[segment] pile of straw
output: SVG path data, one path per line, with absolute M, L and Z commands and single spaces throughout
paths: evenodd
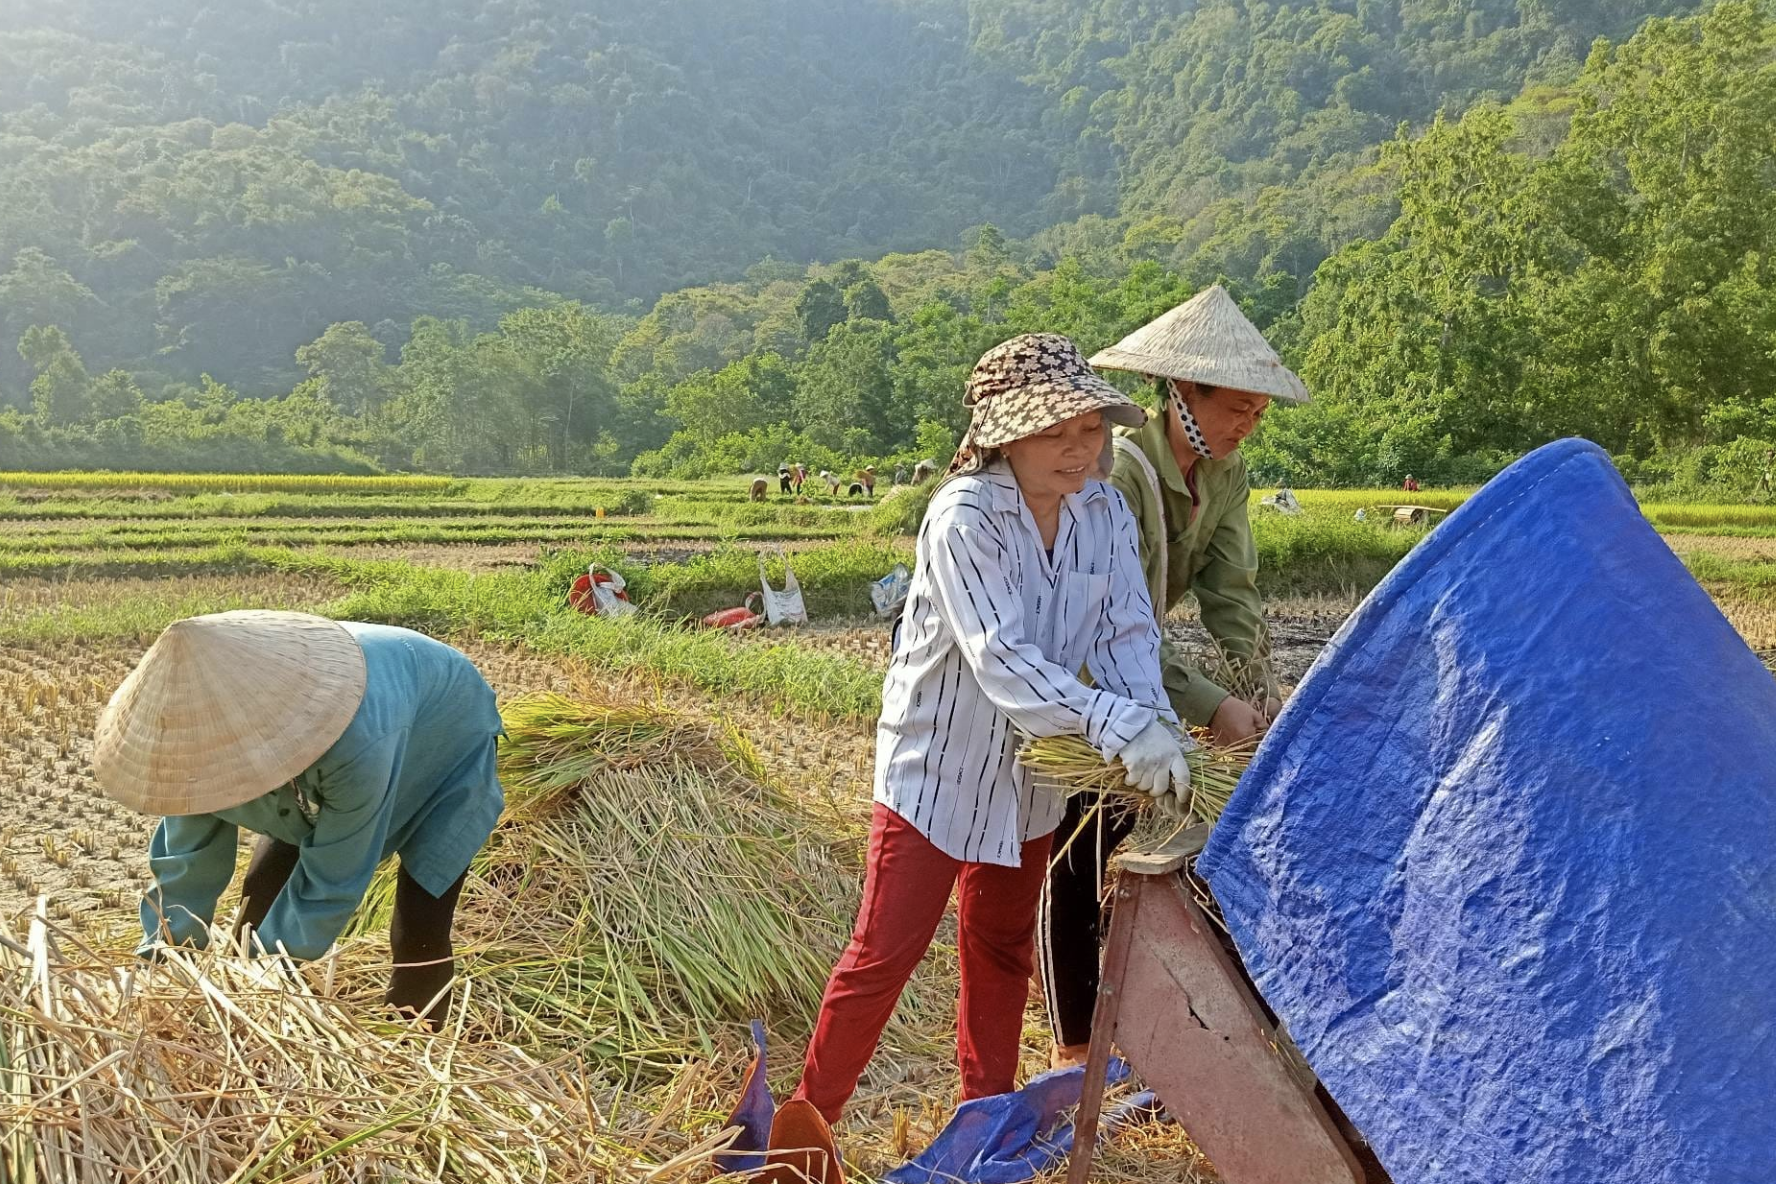
M 330 956 L 292 972 L 231 955 L 222 930 L 208 951 L 173 950 L 151 964 L 124 950 L 95 949 L 37 919 L 24 943 L 0 938 L 0 1181 L 453 1181 L 592 1180 L 645 1184 L 705 1175 L 721 1135 L 694 1142 L 683 1131 L 720 1125 L 688 1100 L 750 1016 L 812 1017 L 826 973 L 843 942 L 859 879 L 850 829 L 769 783 L 751 747 L 726 725 L 647 705 L 543 694 L 509 704 L 501 762 L 509 809 L 471 870 L 457 918 L 458 988 L 446 1031 L 433 1037 L 397 1022 L 382 1005 L 394 865 L 384 866 L 351 935 Z
M 1261 704 L 1265 697 L 1273 693 L 1274 675 L 1271 664 L 1272 641 L 1267 625 L 1261 629 L 1255 653 L 1250 657 L 1229 651 L 1219 640 L 1211 637 L 1204 642 L 1182 647 L 1182 652 L 1187 662 L 1208 680 L 1238 698 Z
M 845 829 L 770 783 L 750 745 L 729 726 L 651 705 L 541 692 L 507 704 L 500 768 L 508 800 L 506 815 L 472 869 L 455 930 L 464 976 L 477 993 L 471 1020 L 476 1035 L 579 1051 L 616 1070 L 673 1067 L 714 1050 L 716 1037 L 756 1015 L 812 1016 L 828 969 L 844 942 L 859 877 Z
M 25 943 L 0 938 L 0 1180 L 80 1183 L 126 1181 L 235 1182 L 440 1180 L 507 1184 L 519 1180 L 639 1178 L 641 1171 L 600 1144 L 600 1111 L 576 1060 L 545 1064 L 508 1045 L 425 1037 L 378 1018 L 376 1010 L 328 995 L 258 962 L 212 953 L 174 951 L 152 966 L 123 951 L 97 951 L 50 927 L 42 904 Z

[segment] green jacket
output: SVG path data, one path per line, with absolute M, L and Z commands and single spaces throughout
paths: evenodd
M 1229 657 L 1258 665 L 1266 691 L 1275 693 L 1268 667 L 1268 643 L 1256 581 L 1258 560 L 1248 514 L 1250 487 L 1245 459 L 1237 452 L 1226 458 L 1199 460 L 1193 469 L 1194 497 L 1165 436 L 1165 417 L 1159 414 L 1138 430 L 1122 433 L 1147 457 L 1158 477 L 1164 516 L 1153 501 L 1153 484 L 1138 461 L 1118 447 L 1110 483 L 1121 492 L 1138 521 L 1142 565 L 1157 615 L 1162 617 L 1188 593 L 1195 593 L 1204 626 Z M 1195 726 L 1206 725 L 1230 691 L 1215 683 L 1170 640 L 1161 640 L 1162 678 L 1173 708 L 1184 721 Z M 1160 587 L 1163 549 L 1166 586 Z

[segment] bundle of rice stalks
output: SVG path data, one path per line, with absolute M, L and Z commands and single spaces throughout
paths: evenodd
M 529 1180 L 640 1180 L 647 1168 L 603 1142 L 602 1113 L 575 1058 L 545 1064 L 508 1045 L 423 1036 L 380 1017 L 380 1008 L 326 994 L 261 962 L 208 953 L 174 950 L 151 966 L 126 951 L 94 951 L 51 929 L 42 904 L 25 943 L 0 938 L 0 1179 L 94 1184 L 130 1181 L 233 1182 L 424 1180 L 500 1184 Z
M 501 767 L 508 798 L 507 814 L 474 865 L 456 927 L 465 975 L 480 997 L 473 1024 L 487 1036 L 573 1048 L 632 1068 L 677 1066 L 687 1055 L 711 1051 L 715 1034 L 753 1015 L 812 1016 L 831 962 L 842 947 L 859 876 L 842 829 L 767 781 L 751 746 L 727 726 L 658 708 L 538 693 L 507 705 Z
M 540 691 L 510 702 L 501 712 L 507 735 L 499 757 L 508 802 L 501 832 L 531 820 L 552 817 L 590 781 L 604 773 L 678 765 L 718 776 L 734 775 L 762 781 L 764 773 L 749 742 L 725 725 L 694 720 L 661 706 L 599 700 L 586 691 L 579 697 Z
M 1019 748 L 1018 761 L 1065 794 L 1092 793 L 1149 800 L 1146 792 L 1128 784 L 1126 770 L 1120 761 L 1107 762 L 1082 736 L 1058 736 L 1028 739 Z M 1222 813 L 1257 747 L 1257 740 L 1230 746 L 1212 744 L 1205 729 L 1191 730 L 1196 747 L 1186 754 L 1192 776 L 1188 794 L 1181 795 L 1188 820 L 1212 824 Z

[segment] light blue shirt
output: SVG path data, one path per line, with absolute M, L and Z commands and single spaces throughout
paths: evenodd
M 300 860 L 257 932 L 267 950 L 281 947 L 297 959 L 314 959 L 332 946 L 360 903 L 379 863 L 397 852 L 406 871 L 428 892 L 439 897 L 461 876 L 492 830 L 504 805 L 496 770 L 496 739 L 502 729 L 492 690 L 466 655 L 412 630 L 343 622 L 364 651 L 367 678 L 363 701 L 343 734 L 312 766 L 284 785 L 227 811 L 164 818 L 150 844 L 150 865 L 156 883 L 144 896 L 141 911 L 147 947 L 162 941 L 202 945 L 221 894 L 233 876 L 239 827 L 298 846 Z

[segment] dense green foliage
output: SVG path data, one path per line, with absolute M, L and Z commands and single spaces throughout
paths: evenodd
M 1319 453 L 1342 458 L 1345 478 L 1370 469 L 1391 452 L 1408 466 L 1431 467 L 1421 450 L 1432 441 L 1449 457 L 1522 449 L 1557 436 L 1579 434 L 1640 457 L 1701 444 L 1721 446 L 1685 462 L 1713 470 L 1692 475 L 1752 487 L 1767 479 L 1776 400 L 1776 46 L 1769 18 L 1749 6 L 1727 4 L 1698 22 L 1652 22 L 1618 52 L 1597 51 L 1564 99 L 1572 113 L 1565 135 L 1542 153 L 1524 150 L 1524 110 L 1484 106 L 1389 146 L 1383 161 L 1398 179 L 1402 213 L 1381 239 L 1348 247 L 1323 266 L 1303 308 L 1299 337 L 1304 374 L 1323 398 L 1313 413 L 1289 424 L 1290 433 L 1327 432 L 1341 441 Z
M 731 275 L 766 257 L 808 262 L 953 241 L 965 226 L 989 220 L 1022 235 L 1081 216 L 1132 210 L 1157 218 L 1136 237 L 1151 244 L 1214 226 L 1232 201 L 1383 140 L 1398 122 L 1575 69 L 1593 36 L 1621 37 L 1671 0 L 1443 6 L 1415 1 L 1287 6 L 1176 0 L 593 0 L 431 0 L 423 5 L 370 5 L 324 0 L 229 5 L 70 0 L 0 13 L 0 260 L 36 249 L 12 269 L 11 336 L 33 323 L 59 323 L 81 340 L 103 327 L 107 362 L 166 346 L 174 372 L 257 379 L 250 366 L 280 367 L 327 323 L 359 320 L 397 335 L 420 314 L 490 321 L 544 291 L 600 303 Z M 1304 281 L 1308 259 L 1284 245 Z
M 175 371 L 194 378 L 200 368 L 255 379 L 249 366 L 277 367 L 328 323 L 355 320 L 401 333 L 420 314 L 470 318 L 481 326 L 546 292 L 604 303 L 739 271 L 762 258 L 833 258 L 949 239 L 985 214 L 1030 231 L 1056 174 L 1039 93 L 970 51 L 967 8 L 954 0 L 649 0 L 435 0 L 405 5 L 323 0 L 217 6 L 190 0 L 136 6 L 109 0 L 73 0 L 0 12 L 0 260 L 30 245 L 48 256 L 18 269 L 33 319 L 79 330 L 115 322 L 106 355 L 170 348 Z
M 869 459 L 891 471 L 954 446 L 962 375 L 982 348 L 1018 330 L 1061 330 L 1095 349 L 1210 282 L 1226 282 L 1320 395 L 1315 408 L 1275 415 L 1248 449 L 1260 478 L 1325 483 L 1480 480 L 1519 451 L 1564 433 L 1588 434 L 1621 456 L 1632 477 L 1680 492 L 1766 490 L 1776 397 L 1776 42 L 1767 3 L 1729 2 L 1696 19 L 1668 0 L 1437 4 L 1384 0 L 1275 6 L 1224 0 L 856 0 L 835 4 L 435 0 L 424 12 L 314 0 L 228 8 L 78 0 L 0 15 L 0 342 L 0 466 L 315 471 L 579 472 L 677 477 L 770 470 L 790 459 L 845 475 Z

